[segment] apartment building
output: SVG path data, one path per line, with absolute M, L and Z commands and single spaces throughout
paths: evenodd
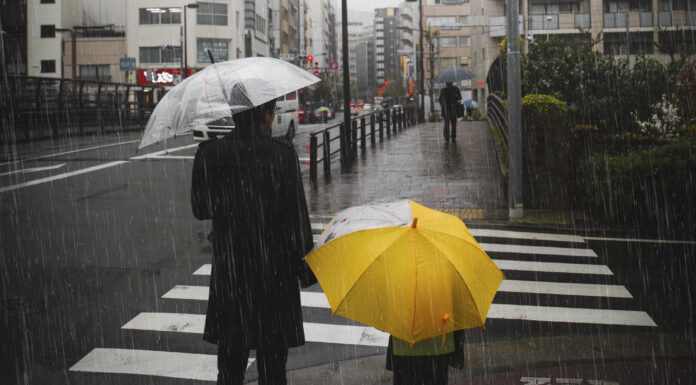
M 459 67 L 471 67 L 471 51 L 472 32 L 469 17 L 471 13 L 471 4 L 466 0 L 425 0 L 422 6 L 422 23 L 424 30 L 434 34 L 433 49 L 435 53 L 434 71 L 435 77 L 441 69 Z M 427 51 L 431 48 L 424 38 L 424 53 L 425 87 L 429 87 L 431 70 Z M 470 95 L 470 89 L 477 79 L 461 81 L 459 85 L 466 99 Z M 481 77 L 485 79 L 486 72 L 482 72 Z M 437 89 L 443 85 L 433 85 Z

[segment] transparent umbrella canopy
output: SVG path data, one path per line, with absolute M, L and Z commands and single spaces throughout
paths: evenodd
M 316 83 L 321 79 L 298 67 L 283 60 L 265 57 L 250 57 L 213 64 L 186 79 L 170 90 L 156 106 L 147 123 L 139 148 L 188 132 L 195 128 L 217 120 L 230 117 L 234 114 L 264 103 L 288 93 Z

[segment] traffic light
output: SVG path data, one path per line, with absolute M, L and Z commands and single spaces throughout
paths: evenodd
M 388 86 L 389 82 L 388 84 L 388 81 L 385 80 L 384 83 L 385 86 Z
M 308 62 L 312 62 L 313 60 L 313 56 L 311 55 L 307 55 L 306 58 Z

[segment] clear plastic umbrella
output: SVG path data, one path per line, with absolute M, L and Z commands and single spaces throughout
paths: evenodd
M 170 90 L 158 103 L 148 121 L 139 149 L 162 140 L 186 133 L 195 128 L 210 122 L 230 117 L 234 114 L 264 103 L 291 92 L 316 83 L 321 80 L 299 67 L 282 60 L 265 57 L 250 57 L 213 64 L 186 79 Z
M 455 83 L 462 80 L 467 80 L 472 79 L 476 76 L 474 73 L 466 69 L 462 68 L 447 68 L 438 73 L 438 75 L 434 79 L 434 83 L 446 83 L 450 82 Z

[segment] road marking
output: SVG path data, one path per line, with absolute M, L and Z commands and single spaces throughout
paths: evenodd
M 502 270 L 561 273 L 599 275 L 614 275 L 612 271 L 605 265 L 567 263 L 540 262 L 528 261 L 505 260 L 493 259 L 493 262 Z M 204 264 L 192 274 L 195 275 L 211 275 L 212 264 Z
M 610 241 L 623 242 L 633 242 L 652 243 L 656 243 L 661 244 L 659 243 L 670 244 L 681 244 L 696 245 L 696 241 L 674 240 L 649 239 L 642 239 L 622 238 L 600 237 L 582 237 L 586 240 Z
M 169 160 L 192 160 L 196 157 L 194 156 L 178 155 L 156 155 L 158 156 L 154 156 L 148 157 L 148 159 Z
M 103 164 L 65 173 L 42 178 L 18 184 L 4 187 L 0 187 L 0 193 L 17 189 L 22 188 L 66 178 L 73 176 L 87 173 L 111 167 L 120 165 L 129 162 L 127 161 L 115 161 L 109 163 Z
M 640 311 L 614 310 L 579 308 L 534 306 L 524 305 L 496 304 L 492 304 L 488 313 L 488 319 L 501 319 L 572 323 L 613 325 L 636 326 L 645 326 L 656 327 L 657 325 L 647 313 Z
M 586 264 L 564 263 L 543 262 L 525 261 L 505 260 L 493 259 L 493 262 L 502 270 L 525 271 L 547 272 L 560 273 L 586 274 L 601 275 L 613 275 L 613 272 L 605 265 Z
M 536 281 L 503 280 L 498 289 L 499 292 L 528 293 L 576 296 L 585 296 L 615 298 L 633 298 L 624 286 L 618 285 L 589 284 L 577 283 L 548 282 Z
M 66 163 L 61 163 L 61 164 L 49 166 L 41 167 L 28 168 L 17 170 L 12 171 L 0 174 L 0 176 L 4 176 L 13 174 L 26 173 L 38 172 L 56 169 L 62 167 L 66 165 Z
M 494 319 L 528 320 L 533 321 L 596 324 L 635 326 L 657 326 L 647 313 L 639 311 L 595 309 L 585 308 L 551 307 L 544 306 L 499 304 L 493 303 L 490 308 L 487 318 Z M 204 286 L 189 286 L 183 287 L 177 285 L 162 298 L 168 298 L 198 300 L 208 300 L 208 288 Z M 302 306 L 331 309 L 323 292 L 313 292 L 301 291 L 301 298 Z
M 131 157 L 130 160 L 139 160 L 151 158 L 155 158 L 162 155 L 166 156 L 173 152 L 181 151 L 184 150 L 196 147 L 200 144 L 195 143 L 193 144 L 171 148 L 159 151 L 138 156 Z
M 14 163 L 27 161 L 47 158 L 75 153 L 79 152 L 95 150 L 96 149 L 105 148 L 127 144 L 135 143 L 141 140 L 134 140 L 132 141 L 128 141 L 115 143 L 104 145 L 96 146 L 68 151 L 53 154 L 45 155 L 38 156 L 25 159 L 21 159 L 4 163 L 0 163 L 0 167 L 5 165 Z
M 564 256 L 587 257 L 598 257 L 592 249 L 570 248 L 551 247 L 543 246 L 510 245 L 508 244 L 500 244 L 478 243 L 487 252 L 513 253 L 518 254 L 554 255 Z
M 523 239 L 535 240 L 554 241 L 565 242 L 584 243 L 583 237 L 574 235 L 562 234 L 542 233 L 522 232 L 501 230 L 489 229 L 469 229 L 471 233 L 474 237 L 493 237 L 500 238 Z
M 100 373 L 131 374 L 205 381 L 217 381 L 217 355 L 131 349 L 95 348 L 78 362 L 69 369 L 70 371 Z M 249 359 L 247 369 L 255 360 Z
M 305 337 L 306 342 L 387 347 L 389 335 L 374 328 L 365 326 L 324 324 L 303 322 Z M 202 314 L 162 313 L 145 312 L 139 314 L 123 326 L 122 329 L 143 330 L 151 331 L 189 333 L 202 334 L 204 330 L 206 316 Z

